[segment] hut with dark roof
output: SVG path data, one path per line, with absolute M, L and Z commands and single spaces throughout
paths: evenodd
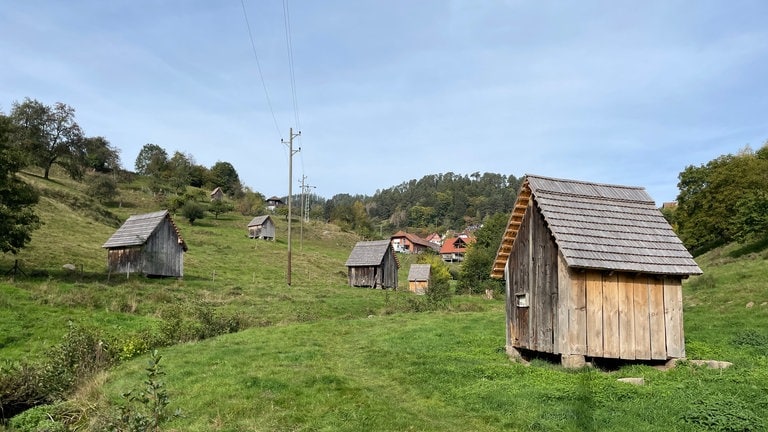
M 107 264 L 110 273 L 138 273 L 148 276 L 183 277 L 183 255 L 188 249 L 168 211 L 164 210 L 156 212 L 130 216 L 123 224 L 101 247 L 108 249 Z
M 389 240 L 380 240 L 378 241 L 362 241 L 356 243 L 346 263 L 348 270 L 349 286 L 379 288 L 397 288 L 399 263 Z
M 601 184 L 528 175 L 524 179 L 493 265 L 491 277 L 506 280 L 506 347 L 512 357 L 530 351 L 559 355 L 564 366 L 579 367 L 589 359 L 666 360 L 685 357 L 683 325 L 682 279 L 702 272 L 644 188 Z
M 257 216 L 252 219 L 247 226 L 249 238 L 254 239 L 275 240 L 275 225 L 272 219 L 269 215 L 263 215 L 261 216 Z
M 429 286 L 431 274 L 431 264 L 412 264 L 409 269 L 408 276 L 408 287 L 411 292 L 418 294 L 425 294 Z

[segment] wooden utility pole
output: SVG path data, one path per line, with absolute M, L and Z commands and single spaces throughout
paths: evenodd
M 301 132 L 294 134 L 292 127 L 289 130 L 289 140 L 287 144 L 283 139 L 281 142 L 288 145 L 289 151 L 289 160 L 288 203 L 288 232 L 287 273 L 287 285 L 291 286 L 292 251 L 291 247 L 292 241 L 291 233 L 292 215 L 292 160 L 294 154 L 300 151 L 300 148 L 294 151 L 293 148 L 293 139 L 296 137 L 301 135 Z
M 303 251 L 303 223 L 309 221 L 308 212 L 309 214 L 309 204 L 308 191 L 316 186 L 312 186 L 305 184 L 306 176 L 302 176 L 301 185 L 302 196 L 301 197 L 301 204 L 302 208 L 300 221 L 300 250 Z

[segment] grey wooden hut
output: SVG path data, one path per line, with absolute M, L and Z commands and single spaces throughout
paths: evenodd
M 249 223 L 247 227 L 248 229 L 248 236 L 253 239 L 275 240 L 275 225 L 272 219 L 269 215 L 255 216 Z
M 427 289 L 428 289 L 431 275 L 431 264 L 412 264 L 409 269 L 408 277 L 409 291 L 419 294 L 425 294 Z
M 188 249 L 168 211 L 164 210 L 156 212 L 130 216 L 116 232 L 101 247 L 108 249 L 107 262 L 109 273 L 138 273 L 149 276 L 183 277 L 183 260 L 184 254 Z
M 396 289 L 398 284 L 398 275 L 399 263 L 389 240 L 381 240 L 377 241 L 362 241 L 356 243 L 346 263 L 348 270 L 349 286 L 380 288 L 389 288 Z
M 685 357 L 683 324 L 682 279 L 703 273 L 643 188 L 602 184 L 527 175 L 524 179 L 493 265 L 491 276 L 506 280 L 506 346 L 510 356 L 517 356 L 526 350 L 559 355 L 564 366 L 577 367 L 592 358 L 635 360 L 666 360 Z

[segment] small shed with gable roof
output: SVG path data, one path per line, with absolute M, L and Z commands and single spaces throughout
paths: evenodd
M 269 215 L 264 215 L 262 216 L 257 216 L 252 219 L 247 226 L 249 238 L 256 239 L 275 240 L 275 225 L 272 219 Z
M 564 366 L 577 367 L 584 364 L 588 357 L 633 360 L 665 360 L 685 357 L 683 325 L 682 279 L 702 272 L 644 188 L 602 184 L 527 175 L 524 179 L 493 265 L 491 277 L 506 280 L 506 346 L 510 356 L 518 356 L 525 350 L 559 355 Z
M 350 286 L 378 288 L 397 288 L 399 263 L 389 240 L 379 240 L 377 241 L 361 241 L 356 243 L 346 263 L 348 270 L 348 280 Z
M 183 262 L 184 254 L 188 249 L 168 211 L 164 210 L 156 212 L 130 216 L 123 224 L 102 246 L 108 250 L 107 260 L 108 272 L 113 273 L 139 273 L 149 276 L 183 277 Z
M 431 274 L 431 264 L 412 264 L 409 269 L 408 277 L 409 291 L 419 294 L 425 294 L 429 286 Z

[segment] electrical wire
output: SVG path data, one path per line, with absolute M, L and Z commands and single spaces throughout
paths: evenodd
M 289 73 L 292 98 L 294 113 L 294 119 L 298 130 L 301 131 L 301 125 L 299 113 L 295 74 L 294 59 L 292 45 L 290 18 L 288 3 L 288 0 L 283 0 L 283 9 L 285 33 L 286 45 L 289 68 Z M 301 174 L 304 175 L 304 166 L 303 153 L 300 152 L 301 168 Z M 299 144 L 302 140 L 301 135 L 299 135 Z
M 241 0 L 241 3 L 244 16 L 253 53 L 255 58 L 258 71 L 268 106 L 270 110 L 278 136 L 282 138 L 281 130 L 278 124 L 277 120 L 262 71 L 254 40 L 245 4 L 245 0 Z

